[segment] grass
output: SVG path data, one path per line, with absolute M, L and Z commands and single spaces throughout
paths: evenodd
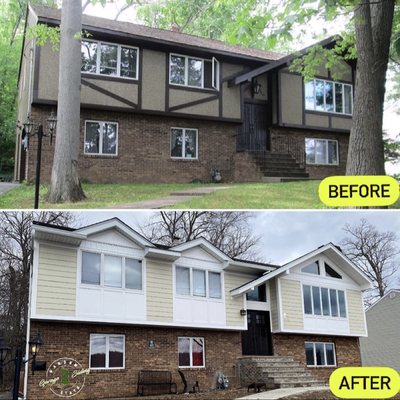
M 229 185 L 229 189 L 219 190 L 208 195 L 196 196 L 189 200 L 178 203 L 168 208 L 189 209 L 324 209 L 329 208 L 321 203 L 318 196 L 318 188 L 320 181 L 297 181 L 282 183 L 258 183 Z M 59 208 L 75 208 L 80 209 L 114 207 L 120 205 L 124 205 L 140 201 L 156 199 L 166 197 L 172 192 L 188 189 L 198 188 L 212 185 L 192 184 L 84 184 L 83 188 L 87 196 L 86 200 L 76 203 L 53 204 L 43 201 L 48 190 L 46 186 L 41 187 L 40 196 L 40 208 L 44 209 Z M 33 207 L 34 191 L 34 185 L 23 185 L 10 191 L 0 197 L 0 209 L 27 209 Z M 389 208 L 400 209 L 400 199 Z

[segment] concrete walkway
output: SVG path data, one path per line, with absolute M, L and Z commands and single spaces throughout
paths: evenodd
M 1 195 L 14 188 L 20 185 L 18 183 L 0 182 L 0 195 Z
M 189 200 L 197 196 L 203 196 L 215 192 L 219 190 L 223 190 L 229 188 L 226 186 L 213 186 L 211 187 L 202 187 L 190 189 L 186 189 L 178 192 L 173 192 L 167 197 L 156 199 L 141 201 L 124 205 L 117 205 L 105 208 L 109 209 L 160 209 L 175 205 L 175 204 Z
M 320 386 L 318 387 L 308 387 L 290 388 L 286 388 L 271 390 L 263 392 L 256 393 L 251 395 L 240 398 L 240 400 L 248 399 L 249 400 L 274 400 L 283 399 L 290 396 L 300 395 L 306 393 L 314 391 L 325 391 L 330 389 L 326 386 Z

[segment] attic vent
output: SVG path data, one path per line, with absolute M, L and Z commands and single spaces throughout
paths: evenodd
M 396 293 L 394 292 L 393 292 L 389 294 L 389 298 L 392 299 L 394 299 L 396 297 Z

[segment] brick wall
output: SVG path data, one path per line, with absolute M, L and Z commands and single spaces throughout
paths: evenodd
M 79 394 L 72 398 L 77 399 L 95 399 L 124 397 L 136 395 L 136 386 L 138 371 L 142 369 L 155 369 L 170 370 L 173 375 L 173 381 L 178 384 L 178 391 L 182 393 L 183 385 L 178 372 L 178 336 L 199 336 L 205 338 L 205 368 L 199 369 L 182 369 L 188 382 L 198 380 L 201 390 L 209 389 L 212 385 L 215 372 L 220 371 L 229 376 L 233 386 L 236 384 L 235 378 L 236 372 L 235 366 L 236 360 L 241 354 L 241 341 L 239 332 L 231 332 L 169 328 L 135 327 L 119 325 L 107 325 L 47 322 L 32 321 L 31 332 L 40 331 L 44 342 L 37 359 L 47 361 L 47 368 L 54 361 L 62 357 L 69 357 L 75 359 L 86 369 L 89 365 L 89 339 L 91 333 L 125 334 L 125 370 L 113 370 L 93 371 L 86 377 L 85 386 Z M 35 375 L 29 374 L 28 393 L 28 400 L 41 400 L 54 399 L 55 395 L 47 388 L 39 388 L 39 382 L 46 377 L 46 371 L 36 371 Z M 156 345 L 155 349 L 149 349 L 148 340 L 155 340 Z
M 283 128 L 273 128 L 271 131 L 271 151 L 281 151 L 283 150 L 280 145 L 279 136 L 286 136 L 292 138 L 295 147 L 304 154 L 305 150 L 305 138 L 311 138 L 332 139 L 338 141 L 339 159 L 339 166 L 321 165 L 316 166 L 312 165 L 306 165 L 306 171 L 312 179 L 323 179 L 324 177 L 338 175 L 345 175 L 348 149 L 349 137 L 349 133 L 327 132 L 309 131 L 301 129 Z
M 79 168 L 81 180 L 85 181 L 103 183 L 112 182 L 190 182 L 194 180 L 199 180 L 209 182 L 211 178 L 210 170 L 214 167 L 220 170 L 224 181 L 233 181 L 232 159 L 236 151 L 236 137 L 237 125 L 233 124 L 200 120 L 154 116 L 83 109 L 81 113 L 81 122 Z M 83 155 L 84 141 L 84 120 L 114 121 L 119 123 L 118 136 L 118 156 Z M 198 160 L 178 160 L 170 158 L 170 127 L 198 128 Z M 42 164 L 42 182 L 50 182 L 54 146 L 49 146 L 49 139 L 45 138 L 43 143 Z M 28 155 L 28 181 L 34 181 L 36 154 L 36 138 L 32 138 Z M 51 108 L 34 106 L 31 115 L 35 123 L 42 123 L 46 127 Z
M 306 341 L 315 342 L 327 342 L 334 343 L 335 347 L 336 357 L 337 367 L 312 367 L 308 367 L 308 370 L 318 378 L 328 381 L 330 374 L 338 367 L 351 366 L 361 366 L 361 360 L 359 344 L 359 339 L 351 337 L 327 336 L 303 335 L 279 334 L 272 334 L 273 341 L 274 355 L 277 356 L 289 356 L 293 357 L 295 361 L 306 367 L 306 358 L 304 345 Z

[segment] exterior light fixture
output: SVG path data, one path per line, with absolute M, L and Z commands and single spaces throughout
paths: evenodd
M 38 126 L 36 132 L 34 132 L 34 124 L 29 114 L 28 113 L 27 120 L 23 125 L 23 130 L 25 134 L 24 140 L 27 148 L 29 147 L 29 137 L 37 135 L 38 141 L 37 147 L 36 164 L 35 190 L 34 209 L 38 209 L 39 203 L 40 172 L 41 168 L 41 163 L 42 141 L 43 137 L 50 136 L 50 144 L 52 144 L 53 134 L 56 128 L 57 124 L 57 120 L 56 116 L 52 110 L 52 112 L 47 120 L 48 130 L 50 131 L 50 135 L 46 135 L 43 130 L 43 125 L 41 124 Z
M 42 346 L 43 342 L 41 338 L 39 331 L 38 333 L 34 338 L 29 341 L 30 351 L 33 357 L 37 357 L 36 356 L 39 351 L 41 346 Z
M 262 85 L 255 79 L 252 83 L 252 92 L 253 96 L 261 93 L 261 89 Z
M 247 314 L 247 310 L 243 309 L 240 310 L 240 315 L 242 316 L 246 316 Z

